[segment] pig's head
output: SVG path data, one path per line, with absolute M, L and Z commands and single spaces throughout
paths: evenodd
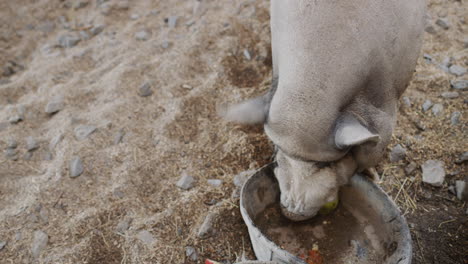
M 339 187 L 347 183 L 350 178 L 361 166 L 365 166 L 368 156 L 373 154 L 372 148 L 375 148 L 380 139 L 378 135 L 374 134 L 355 117 L 351 114 L 344 113 L 332 121 L 329 131 L 325 128 L 325 135 L 309 137 L 307 129 L 296 129 L 298 121 L 291 116 L 274 120 L 270 115 L 275 115 L 274 111 L 269 111 L 270 103 L 267 96 L 253 99 L 227 109 L 222 115 L 228 120 L 246 124 L 264 123 L 266 133 L 275 145 L 275 158 L 277 165 L 274 172 L 279 184 L 281 192 L 280 202 L 283 213 L 286 217 L 294 221 L 300 221 L 308 219 L 316 215 L 320 208 L 329 202 L 335 201 L 338 197 Z M 307 133 L 300 133 L 304 130 Z

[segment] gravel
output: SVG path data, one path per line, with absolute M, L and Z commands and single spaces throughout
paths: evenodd
M 210 185 L 216 187 L 220 187 L 222 185 L 223 181 L 219 179 L 208 179 L 207 182 Z
M 429 25 L 425 27 L 425 31 L 430 34 L 436 34 L 437 32 L 433 25 Z
M 18 145 L 16 140 L 12 138 L 9 138 L 6 143 L 7 143 L 7 148 L 13 149 L 17 148 Z
M 13 160 L 17 160 L 17 155 L 16 157 L 17 151 L 15 149 L 7 148 L 5 151 L 5 156 L 9 159 Z
M 457 161 L 454 163 L 460 164 L 466 161 L 468 161 L 468 152 L 463 152 L 465 153 L 461 154 Z
M 63 99 L 60 97 L 56 97 L 46 104 L 45 111 L 47 114 L 53 114 L 58 112 L 63 109 Z
M 146 230 L 142 230 L 137 234 L 137 238 L 145 244 L 148 245 L 152 244 L 155 240 L 155 239 L 152 234 L 148 231 Z
M 445 30 L 448 30 L 450 28 L 450 24 L 447 19 L 443 18 L 440 18 L 436 20 L 435 24 L 439 26 Z
M 76 46 L 81 40 L 81 39 L 78 35 L 74 34 L 67 33 L 60 36 L 59 35 L 58 42 L 59 46 L 63 47 L 64 48 L 70 48 Z
M 153 93 L 151 89 L 151 86 L 149 82 L 144 82 L 138 89 L 138 93 L 141 97 L 145 97 L 149 96 Z
M 187 246 L 185 249 L 186 256 L 191 260 L 195 262 L 196 261 L 198 260 L 198 254 L 195 248 L 190 246 Z
M 209 213 L 206 217 L 204 221 L 200 227 L 197 235 L 198 237 L 203 239 L 208 237 L 214 233 L 213 224 L 215 218 L 215 214 L 213 213 Z
M 461 180 L 457 180 L 455 185 L 457 198 L 460 200 L 467 200 L 468 194 L 467 196 L 466 189 L 466 182 Z
M 405 148 L 400 145 L 402 144 L 398 144 L 391 150 L 390 155 L 390 161 L 393 162 L 397 162 L 405 158 L 406 154 L 406 150 Z
M 449 72 L 454 75 L 457 76 L 463 76 L 467 71 L 464 67 L 456 65 L 453 65 L 449 67 Z
M 31 247 L 31 251 L 34 258 L 38 258 L 40 255 L 41 251 L 43 251 L 47 245 L 48 241 L 48 235 L 44 232 L 40 230 L 38 230 L 34 232 L 34 235 L 33 242 Z
M 406 166 L 405 169 L 406 174 L 409 175 L 414 171 L 416 170 L 418 166 L 415 162 L 412 162 Z
M 148 31 L 144 30 L 140 31 L 136 33 L 135 34 L 135 39 L 141 41 L 145 41 L 149 39 L 150 37 L 150 33 Z
M 192 176 L 189 175 L 184 172 L 181 177 L 176 184 L 176 186 L 184 190 L 188 190 L 192 188 L 193 188 L 195 180 Z
M 434 186 L 438 187 L 442 186 L 443 183 L 445 178 L 445 171 L 443 162 L 438 160 L 427 160 L 422 166 L 422 172 L 423 182 L 427 183 Z
M 90 33 L 94 36 L 98 35 L 99 34 L 104 30 L 105 26 L 106 25 L 97 25 L 93 26 L 90 30 Z
M 80 125 L 75 128 L 74 132 L 76 139 L 80 141 L 85 139 L 90 135 L 97 129 L 95 126 L 91 125 Z
M 406 96 L 405 95 L 402 99 L 405 106 L 410 107 L 412 106 L 412 103 L 410 98 Z
M 250 52 L 246 49 L 244 49 L 243 52 L 244 57 L 248 60 L 251 60 L 252 58 Z
M 169 28 L 175 28 L 177 25 L 178 17 L 176 16 L 172 16 L 168 17 L 167 21 Z
M 130 220 L 128 219 L 124 220 L 123 220 L 118 223 L 116 227 L 116 231 L 120 233 L 124 233 L 129 229 L 130 225 Z
M 441 93 L 441 95 L 443 98 L 450 99 L 458 98 L 459 97 L 459 93 L 455 91 L 451 92 L 445 92 Z
M 432 108 L 432 113 L 436 116 L 441 116 L 439 115 L 443 114 L 443 112 L 444 108 L 442 104 L 434 104 Z
M 422 106 L 422 110 L 425 112 L 429 110 L 432 106 L 433 104 L 431 100 L 426 100 L 423 104 Z
M 26 148 L 28 152 L 33 151 L 37 149 L 38 149 L 39 146 L 36 140 L 31 136 L 30 136 L 26 138 Z
M 76 156 L 72 158 L 70 162 L 70 177 L 74 178 L 79 176 L 83 173 L 84 169 L 82 162 L 80 158 Z
M 456 126 L 454 125 L 458 125 L 461 114 L 459 111 L 454 111 L 456 112 L 453 112 L 450 119 L 451 121 L 451 125 Z
M 468 89 L 468 80 L 460 80 L 456 81 L 450 81 L 451 87 L 458 90 L 462 90 L 463 91 Z

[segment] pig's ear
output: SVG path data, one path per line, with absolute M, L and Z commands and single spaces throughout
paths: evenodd
M 224 118 L 225 120 L 238 123 L 247 124 L 259 124 L 264 123 L 266 119 L 269 106 L 264 96 L 260 96 L 232 106 L 227 107 L 223 107 L 218 111 L 220 116 Z
M 337 121 L 336 125 L 334 138 L 336 147 L 339 149 L 346 149 L 353 146 L 360 145 L 364 143 L 371 142 L 378 143 L 380 140 L 380 136 L 371 132 L 368 128 L 363 125 L 351 114 L 343 114 Z

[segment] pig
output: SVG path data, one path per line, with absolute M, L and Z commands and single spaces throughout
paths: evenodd
M 422 44 L 426 7 L 424 0 L 272 0 L 270 8 L 273 68 L 271 89 L 263 95 L 226 108 L 222 114 L 227 120 L 247 124 L 263 124 L 265 133 L 274 145 L 276 166 L 274 170 L 281 191 L 280 204 L 284 215 L 295 222 L 312 218 L 324 204 L 337 200 L 339 186 L 346 185 L 353 174 L 371 168 L 382 159 L 396 123 L 397 102 L 411 79 Z

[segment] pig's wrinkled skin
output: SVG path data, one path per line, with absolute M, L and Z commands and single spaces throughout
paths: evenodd
M 381 160 L 396 122 L 397 101 L 406 88 L 414 70 L 422 42 L 425 8 L 425 0 L 271 0 L 271 22 L 273 65 L 273 86 L 267 94 L 228 108 L 224 113 L 224 117 L 231 121 L 250 124 L 264 123 L 265 132 L 275 145 L 277 166 L 275 174 L 280 185 L 283 213 L 292 220 L 303 220 L 313 217 L 324 204 L 337 198 L 339 186 L 346 184 L 351 176 L 357 171 L 372 167 Z

